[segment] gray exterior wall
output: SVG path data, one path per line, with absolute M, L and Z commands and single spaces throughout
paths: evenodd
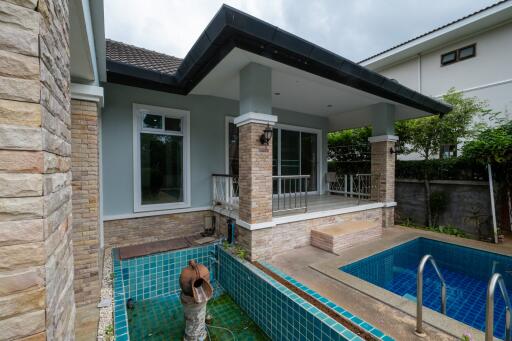
M 474 96 L 488 101 L 491 109 L 502 113 L 505 118 L 512 119 L 512 68 L 510 64 L 512 57 L 512 23 L 509 22 L 474 35 L 428 51 L 424 51 L 418 56 L 375 70 L 385 76 L 397 80 L 404 85 L 429 96 L 439 96 L 445 93 L 452 87 L 464 92 L 466 96 Z M 440 56 L 444 53 L 475 43 L 476 43 L 476 57 L 444 66 L 440 65 Z
M 185 96 L 109 83 L 104 86 L 105 92 L 105 104 L 102 114 L 102 165 L 103 187 L 103 212 L 105 220 L 116 216 L 133 214 L 133 203 L 134 199 L 133 182 L 133 103 L 152 105 L 186 110 L 190 111 L 190 146 L 191 168 L 191 208 L 211 206 L 211 173 L 225 173 L 225 152 L 226 116 L 238 116 L 239 102 L 211 96 L 199 96 L 193 95 Z M 327 118 L 282 110 L 275 108 L 273 114 L 278 115 L 278 123 L 300 126 L 322 130 L 322 171 L 321 178 L 323 183 L 327 167 L 326 158 L 327 141 L 326 134 L 328 122 Z
M 475 211 L 479 213 L 482 224 L 481 227 L 483 232 L 488 232 L 492 231 L 492 221 L 489 188 L 487 182 L 438 180 L 440 181 L 431 181 L 431 192 L 446 192 L 448 195 L 448 204 L 444 212 L 440 215 L 439 222 L 440 225 L 449 225 L 457 227 L 474 236 L 478 237 L 478 232 L 475 226 L 475 220 L 471 219 Z M 424 225 L 426 218 L 426 208 L 424 192 L 424 185 L 423 181 L 398 179 L 395 184 L 395 199 L 397 203 L 396 211 L 398 223 L 403 220 L 408 219 L 417 224 Z

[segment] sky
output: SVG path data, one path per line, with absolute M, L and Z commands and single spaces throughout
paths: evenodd
M 105 0 L 105 26 L 107 39 L 109 38 L 182 58 L 184 57 L 223 3 L 227 4 L 261 19 L 356 62 L 395 45 L 492 4 L 498 0 L 326 0 L 322 1 L 308 0 L 227 0 L 223 1 L 209 0 Z

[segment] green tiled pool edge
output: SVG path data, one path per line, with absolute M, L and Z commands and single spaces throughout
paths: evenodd
M 264 266 L 302 291 L 306 293 L 314 298 L 323 305 L 343 317 L 349 320 L 377 338 L 384 341 L 394 341 L 394 339 L 364 320 L 343 308 L 304 285 L 292 277 L 287 275 L 279 269 L 272 265 L 264 261 L 260 261 L 260 264 Z
M 269 276 L 249 263 L 238 259 L 221 248 L 217 247 L 220 264 L 220 284 L 233 299 L 266 334 L 273 339 L 289 339 L 318 341 L 323 340 L 343 341 L 354 340 L 362 340 L 361 338 Z M 113 252 L 114 294 L 114 330 L 117 341 L 129 341 L 128 315 L 126 309 L 126 289 L 127 277 L 115 248 Z M 351 314 L 351 320 L 383 341 L 391 341 L 391 338 L 361 319 Z M 341 315 L 350 313 L 314 292 L 320 301 Z M 289 276 L 286 280 L 308 293 L 313 292 Z M 286 275 L 268 264 L 261 262 L 282 277 Z M 191 258 L 196 253 L 190 251 Z M 183 250 L 187 254 L 187 250 Z

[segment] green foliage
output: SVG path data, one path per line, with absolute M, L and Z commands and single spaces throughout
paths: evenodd
M 105 329 L 105 331 L 106 341 L 114 340 L 114 328 L 112 324 L 109 324 Z
M 247 250 L 241 246 L 237 244 L 235 245 L 230 244 L 226 241 L 224 241 L 223 244 L 223 248 L 228 251 L 242 260 L 248 260 L 249 258 L 249 254 Z
M 419 229 L 424 230 L 436 232 L 445 234 L 460 237 L 467 238 L 467 237 L 466 233 L 462 230 L 456 227 L 448 225 L 444 226 L 436 226 L 438 227 L 431 226 L 427 226 L 427 227 L 415 224 L 411 219 L 407 218 L 403 220 L 398 222 L 397 223 L 403 226 Z
M 362 128 L 350 129 L 334 132 L 328 134 L 328 158 L 338 162 L 353 162 L 370 161 L 370 147 L 368 141 L 368 139 L 372 134 L 370 127 L 364 127 Z
M 492 119 L 496 114 L 491 112 L 487 106 L 487 102 L 474 97 L 466 97 L 461 93 L 452 88 L 443 96 L 443 100 L 452 105 L 453 109 L 442 117 L 438 116 L 431 116 L 422 118 L 403 121 L 398 124 L 398 131 L 402 133 L 401 140 L 404 152 L 414 152 L 418 153 L 426 160 L 430 160 L 434 156 L 439 154 L 441 144 L 458 144 L 464 139 L 472 138 L 485 127 L 483 123 L 474 123 L 474 118 L 478 114 Z
M 410 179 L 425 180 L 425 176 L 431 180 L 483 180 L 487 179 L 487 171 L 485 166 L 475 160 L 467 158 L 451 158 L 447 159 L 421 160 L 409 160 L 405 161 L 399 160 L 396 161 L 396 177 L 400 179 Z
M 510 163 L 512 160 L 512 121 L 498 127 L 487 129 L 480 133 L 476 139 L 465 144 L 463 148 L 463 154 L 465 158 L 479 160 L 484 163 L 491 162 L 489 163 L 497 164 Z

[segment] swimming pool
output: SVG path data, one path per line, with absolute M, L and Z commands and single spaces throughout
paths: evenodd
M 422 257 L 426 254 L 432 254 L 447 284 L 447 315 L 457 320 L 483 331 L 485 327 L 485 311 L 487 283 L 494 272 L 501 273 L 505 281 L 509 294 L 512 295 L 512 257 L 502 255 L 421 237 L 355 262 L 341 267 L 340 270 L 350 274 L 408 299 L 415 300 L 416 294 L 416 287 L 417 267 Z M 424 273 L 424 305 L 436 311 L 440 311 L 440 294 L 441 286 L 432 266 L 428 263 Z M 500 295 L 496 293 L 495 302 L 494 333 L 496 337 L 504 338 L 505 304 Z

